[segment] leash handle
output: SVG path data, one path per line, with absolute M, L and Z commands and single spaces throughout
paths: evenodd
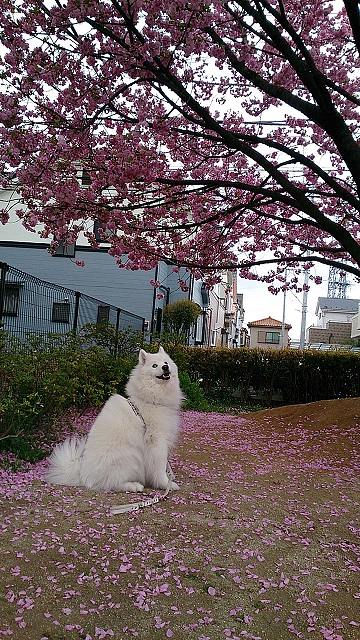
M 114 505 L 110 510 L 111 515 L 115 515 L 124 513 L 137 511 L 146 507 L 151 506 L 159 502 L 167 497 L 170 491 L 170 479 L 168 485 L 165 491 L 162 495 L 153 497 L 143 501 L 121 505 Z

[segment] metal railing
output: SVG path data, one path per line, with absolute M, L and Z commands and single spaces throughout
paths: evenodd
M 15 268 L 0 261 L 0 327 L 5 331 L 6 335 L 16 338 L 20 344 L 26 342 L 30 336 L 46 337 L 50 334 L 67 334 L 72 331 L 74 335 L 86 324 L 98 324 L 106 322 L 111 323 L 115 328 L 116 335 L 120 332 L 128 329 L 138 332 L 144 333 L 145 327 L 145 318 L 77 291 L 47 282 Z
M 332 344 L 326 343 L 308 343 L 304 345 L 304 349 L 308 350 L 329 351 L 348 351 L 358 353 L 360 352 L 360 347 L 355 345 L 347 344 L 336 343 Z M 289 344 L 291 349 L 300 349 L 300 345 L 299 341 L 293 341 Z

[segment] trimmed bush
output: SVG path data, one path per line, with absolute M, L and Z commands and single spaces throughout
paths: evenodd
M 171 337 L 176 340 L 185 341 L 191 328 L 198 318 L 202 313 L 201 307 L 196 303 L 190 300 L 184 299 L 167 305 L 164 310 L 163 316 L 165 339 L 167 335 L 168 337 L 167 341 L 171 340 Z
M 55 421 L 62 417 L 67 409 L 74 407 L 80 409 L 93 406 L 99 408 L 110 395 L 117 392 L 123 393 L 128 376 L 136 361 L 135 356 L 119 357 L 115 358 L 102 348 L 96 347 L 86 350 L 73 345 L 42 352 L 33 351 L 27 354 L 0 353 L 0 449 L 17 452 L 28 459 L 33 459 L 33 449 L 37 448 L 36 435 L 40 428 L 43 433 L 50 432 Z
M 207 398 L 226 399 L 234 395 L 241 401 L 248 402 L 253 398 L 262 400 L 266 404 L 270 404 L 277 398 L 284 404 L 303 403 L 326 399 L 360 396 L 360 354 L 348 352 L 325 352 L 309 350 L 302 351 L 289 349 L 276 351 L 245 348 L 232 350 L 224 348 L 194 348 L 169 345 L 169 352 L 176 361 L 181 361 L 192 379 L 199 380 Z

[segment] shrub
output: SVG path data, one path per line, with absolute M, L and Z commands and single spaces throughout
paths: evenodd
M 191 379 L 188 373 L 184 371 L 183 372 L 179 371 L 179 378 L 181 389 L 185 397 L 182 407 L 185 409 L 192 409 L 200 411 L 210 411 L 211 407 L 209 402 L 206 398 L 199 382 Z
M 129 356 L 135 353 L 143 347 L 144 341 L 142 333 L 129 329 L 116 331 L 116 327 L 111 322 L 104 322 L 96 324 L 87 324 L 82 326 L 77 335 L 77 339 L 82 347 L 87 348 L 95 346 L 101 347 L 109 353 L 115 355 Z
M 135 344 L 130 340 L 123 356 L 113 356 L 107 344 L 93 345 L 94 335 L 90 332 L 92 347 L 84 348 L 83 338 L 71 338 L 50 341 L 46 338 L 46 346 L 37 340 L 27 345 L 28 353 L 14 353 L 0 351 L 0 445 L 3 450 L 15 452 L 24 459 L 32 460 L 42 455 L 39 434 L 50 434 L 53 426 L 69 408 L 100 407 L 109 396 L 116 392 L 123 394 L 128 375 L 136 363 Z M 263 405 L 272 405 L 277 395 L 284 404 L 309 402 L 318 400 L 360 395 L 360 355 L 355 353 L 283 350 L 275 351 L 248 348 L 233 350 L 222 348 L 210 349 L 187 347 L 173 341 L 163 345 L 178 366 L 181 386 L 186 397 L 185 408 L 207 411 L 233 409 L 237 403 L 243 407 L 260 399 Z M 158 343 L 145 346 L 148 351 L 157 351 Z
M 265 404 L 271 404 L 276 395 L 281 398 L 282 404 L 303 403 L 324 399 L 347 397 L 355 397 L 360 395 L 360 357 L 357 353 L 345 352 L 325 352 L 309 350 L 302 351 L 290 349 L 275 351 L 245 348 L 232 350 L 224 348 L 196 348 L 168 345 L 169 353 L 177 362 L 181 359 L 192 380 L 198 380 L 207 398 L 226 399 L 234 395 L 242 402 L 249 402 L 253 398 L 261 398 Z
M 119 357 L 115 358 L 100 347 L 93 347 L 84 351 L 76 342 L 68 342 L 64 346 L 45 351 L 34 350 L 29 353 L 0 353 L 0 445 L 3 450 L 18 452 L 25 450 L 27 441 L 29 457 L 33 448 L 34 435 L 40 429 L 50 430 L 52 425 L 68 408 L 73 407 L 81 409 L 92 406 L 99 407 L 112 394 L 116 392 L 123 393 L 128 376 L 135 363 L 135 356 Z
M 163 317 L 165 336 L 168 334 L 167 342 L 171 339 L 172 335 L 185 339 L 189 332 L 191 327 L 202 313 L 201 307 L 193 301 L 184 299 L 186 300 L 180 300 L 169 304 L 164 308 Z

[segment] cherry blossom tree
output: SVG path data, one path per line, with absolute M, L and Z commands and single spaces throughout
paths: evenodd
M 110 253 L 127 268 L 151 268 L 160 258 L 187 267 L 198 277 L 206 272 L 210 279 L 221 269 L 237 269 L 241 276 L 282 283 L 285 266 L 294 265 L 291 286 L 298 287 L 299 268 L 317 263 L 340 266 L 343 270 L 360 277 L 360 220 L 359 77 L 360 23 L 358 2 L 351 0 L 212 0 L 157 0 L 1 0 L 2 63 L 1 124 L 3 170 L 16 170 L 26 211 L 19 212 L 27 229 L 42 225 L 41 236 L 72 243 L 81 231 L 96 245 L 92 221 L 111 242 Z M 267 265 L 267 275 L 256 275 L 256 265 Z M 7 222 L 7 211 L 2 211 L 2 222 Z M 81 168 L 86 181 L 78 180 Z

